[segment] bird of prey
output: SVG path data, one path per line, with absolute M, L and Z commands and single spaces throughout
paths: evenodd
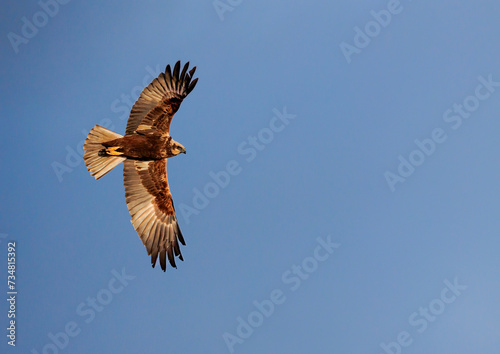
M 167 159 L 182 153 L 186 153 L 184 146 L 173 140 L 170 134 L 170 125 L 173 117 L 183 100 L 194 88 L 198 79 L 192 80 L 196 67 L 194 67 L 188 72 L 189 62 L 184 65 L 182 72 L 179 60 L 171 71 L 170 65 L 144 89 L 133 106 L 127 123 L 126 132 L 124 136 L 97 125 L 90 131 L 84 145 L 84 161 L 92 176 L 99 179 L 123 161 L 124 167 L 123 171 L 126 201 L 133 225 L 151 257 L 151 262 L 154 269 L 158 257 L 162 270 L 166 271 L 166 257 L 172 267 L 176 267 L 175 258 L 183 259 L 178 242 L 185 244 L 176 216 L 172 197 L 168 183 L 166 165 Z

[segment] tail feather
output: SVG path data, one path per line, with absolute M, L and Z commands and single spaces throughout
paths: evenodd
M 99 151 L 106 148 L 101 143 L 120 138 L 123 136 L 113 132 L 101 126 L 97 125 L 90 131 L 83 147 L 85 151 L 84 156 L 84 160 L 87 167 L 92 176 L 94 176 L 96 180 L 100 178 L 106 174 L 127 158 L 124 157 L 116 156 L 110 156 L 99 154 Z

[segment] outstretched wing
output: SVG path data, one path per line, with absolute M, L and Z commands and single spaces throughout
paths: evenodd
M 161 270 L 166 271 L 166 255 L 172 267 L 176 267 L 175 256 L 183 260 L 178 241 L 184 245 L 185 243 L 176 218 L 172 197 L 168 185 L 166 169 L 166 159 L 153 161 L 124 160 L 124 179 L 126 202 L 132 218 L 131 222 L 147 249 L 148 255 L 151 255 L 151 261 L 153 268 L 159 255 Z
M 180 61 L 177 61 L 172 72 L 169 64 L 167 66 L 165 72 L 160 74 L 144 89 L 132 108 L 128 121 L 125 135 L 132 134 L 137 131 L 147 131 L 151 129 L 160 131 L 162 133 L 168 133 L 173 116 L 177 111 L 182 101 L 194 88 L 198 79 L 191 81 L 197 67 L 193 67 L 188 73 L 189 62 L 186 63 L 180 73 Z

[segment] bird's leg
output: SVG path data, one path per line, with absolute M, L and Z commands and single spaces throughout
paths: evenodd
M 100 156 L 106 156 L 104 155 L 112 156 L 116 156 L 123 155 L 123 152 L 116 151 L 122 147 L 118 146 L 112 146 L 114 147 L 109 147 L 105 149 L 100 150 L 99 153 Z

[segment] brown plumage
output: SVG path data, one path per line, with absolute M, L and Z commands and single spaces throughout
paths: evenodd
M 105 175 L 122 161 L 124 165 L 124 181 L 126 202 L 132 218 L 131 222 L 146 248 L 154 267 L 159 256 L 161 268 L 165 271 L 167 258 L 172 267 L 176 267 L 175 258 L 183 259 L 178 242 L 185 244 L 176 216 L 172 197 L 168 184 L 166 166 L 167 159 L 186 152 L 184 147 L 173 140 L 169 133 L 171 121 L 183 100 L 194 88 L 198 79 L 192 80 L 196 67 L 187 72 L 190 63 L 186 63 L 181 72 L 179 60 L 175 65 L 172 72 L 170 66 L 145 88 L 132 108 L 127 125 L 125 137 L 97 125 L 91 130 L 84 144 L 84 161 L 92 176 L 98 179 Z

